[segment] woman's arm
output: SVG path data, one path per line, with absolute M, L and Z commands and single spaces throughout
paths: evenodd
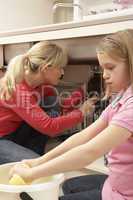
M 82 104 L 85 96 L 85 94 L 82 88 L 78 88 L 78 89 L 73 92 L 72 92 L 70 96 L 65 98 L 60 98 L 61 106 L 61 107 L 63 111 L 63 113 L 66 113 L 71 111 L 76 108 L 77 108 L 77 106 L 81 104 L 81 102 Z
M 73 127 L 79 123 L 83 121 L 83 116 L 88 112 L 92 112 L 90 111 L 94 108 L 94 104 L 96 100 L 95 98 L 93 101 L 93 98 L 84 103 L 79 109 L 76 109 L 70 113 L 66 115 L 53 118 L 52 118 L 46 114 L 44 110 L 40 108 L 36 99 L 37 96 L 38 98 L 38 93 L 37 93 L 33 91 L 31 92 L 25 89 L 25 88 L 21 86 L 17 86 L 16 91 L 14 94 L 13 98 L 8 102 L 10 107 L 21 119 L 25 121 L 31 126 L 35 129 L 39 131 L 40 133 L 50 135 L 48 136 L 54 137 L 58 135 L 63 132 L 65 130 Z

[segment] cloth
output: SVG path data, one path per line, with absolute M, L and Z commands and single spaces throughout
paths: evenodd
M 76 109 L 64 116 L 60 116 L 55 118 L 51 118 L 46 112 L 44 112 L 42 108 L 38 105 L 43 95 L 51 95 L 51 87 L 44 87 L 33 89 L 28 86 L 25 82 L 22 83 L 17 85 L 12 97 L 7 101 L 0 101 L 0 136 L 3 136 L 11 133 L 17 130 L 22 123 L 24 121 L 38 131 L 43 134 L 47 134 L 49 136 L 54 137 L 58 135 L 66 129 L 70 128 L 81 122 L 83 120 L 83 116 L 81 111 L 77 109 Z
M 108 161 L 109 172 L 109 176 L 104 185 L 102 195 L 102 200 L 133 200 L 133 137 L 130 137 L 127 141 L 115 148 L 107 155 Z M 108 124 L 112 124 L 117 125 L 123 127 L 127 129 L 131 132 L 133 132 L 133 94 L 131 86 L 123 93 L 118 94 L 117 96 L 114 100 L 105 110 L 101 115 L 101 118 L 107 122 Z
M 84 175 L 86 176 L 81 176 L 74 178 L 69 179 L 65 181 L 62 187 L 64 194 L 64 196 L 60 197 L 60 200 L 101 200 L 101 193 L 104 182 L 107 177 L 106 175 Z
M 76 91 L 72 92 L 72 93 L 69 97 L 65 98 L 64 99 L 64 100 L 61 106 L 62 110 L 62 113 L 67 113 L 72 111 L 74 106 L 76 106 L 76 107 L 83 102 L 85 98 L 85 94 L 82 88 L 77 89 Z

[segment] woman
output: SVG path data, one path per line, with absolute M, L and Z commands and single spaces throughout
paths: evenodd
M 42 154 L 44 150 L 44 146 L 46 142 L 48 136 L 55 137 L 63 132 L 64 130 L 74 126 L 83 120 L 83 116 L 94 107 L 92 101 L 87 102 L 81 105 L 79 109 L 73 107 L 73 111 L 65 116 L 51 117 L 47 115 L 47 114 L 39 105 L 41 99 L 51 95 L 52 96 L 56 91 L 53 86 L 57 85 L 64 72 L 63 68 L 66 64 L 67 60 L 67 56 L 63 49 L 55 44 L 46 41 L 35 44 L 26 54 L 17 56 L 11 60 L 9 64 L 8 69 L 4 76 L 1 80 L 0 91 L 0 148 L 0 163 L 12 162 L 13 161 L 18 161 L 25 158 L 36 157 L 39 153 Z M 75 103 L 75 104 L 79 102 L 79 100 L 76 95 Z M 37 153 L 35 153 L 27 148 L 33 149 Z

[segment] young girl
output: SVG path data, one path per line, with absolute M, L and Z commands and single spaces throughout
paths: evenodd
M 13 58 L 9 64 L 8 69 L 4 76 L 1 80 L 0 89 L 0 163 L 3 163 L 15 161 L 19 161 L 26 158 L 37 157 L 38 155 L 37 153 L 44 153 L 44 146 L 46 142 L 46 136 L 54 137 L 62 133 L 66 129 L 76 125 L 83 120 L 83 116 L 93 108 L 94 104 L 92 100 L 86 102 L 78 108 L 73 107 L 73 111 L 64 116 L 50 117 L 39 105 L 40 100 L 46 96 L 54 95 L 58 95 L 52 86 L 57 85 L 64 72 L 63 68 L 66 64 L 67 60 L 67 56 L 63 49 L 55 44 L 48 42 L 41 42 L 34 45 L 26 54 L 17 56 L 18 57 Z M 79 95 L 80 91 L 72 95 L 74 98 L 69 98 L 70 108 L 71 106 L 71 101 L 78 104 L 78 97 L 83 97 Z M 34 151 L 29 150 L 31 149 Z M 35 151 L 36 153 L 32 152 Z
M 99 63 L 103 71 L 103 77 L 107 85 L 110 85 L 111 91 L 115 93 L 119 92 L 114 101 L 104 110 L 99 119 L 87 128 L 70 138 L 50 152 L 40 158 L 24 161 L 32 168 L 28 169 L 21 164 L 17 165 L 11 170 L 11 175 L 16 173 L 23 177 L 25 181 L 30 181 L 45 176 L 49 176 L 57 173 L 80 169 L 91 163 L 108 152 L 108 160 L 109 174 L 108 178 L 102 176 L 90 177 L 90 176 L 73 179 L 67 182 L 65 190 L 67 194 L 60 199 L 67 200 L 100 200 L 102 197 L 102 200 L 133 200 L 133 139 L 132 135 L 133 131 L 133 93 L 132 89 L 133 83 L 133 30 L 123 30 L 107 36 L 100 42 L 97 52 Z

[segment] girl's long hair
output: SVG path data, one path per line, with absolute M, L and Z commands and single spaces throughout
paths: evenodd
M 133 85 L 133 29 L 127 29 L 125 30 L 119 31 L 115 33 L 105 36 L 100 42 L 97 48 L 97 53 L 104 52 L 105 52 L 111 57 L 115 59 L 120 59 L 127 64 L 127 70 L 129 71 L 131 84 Z

